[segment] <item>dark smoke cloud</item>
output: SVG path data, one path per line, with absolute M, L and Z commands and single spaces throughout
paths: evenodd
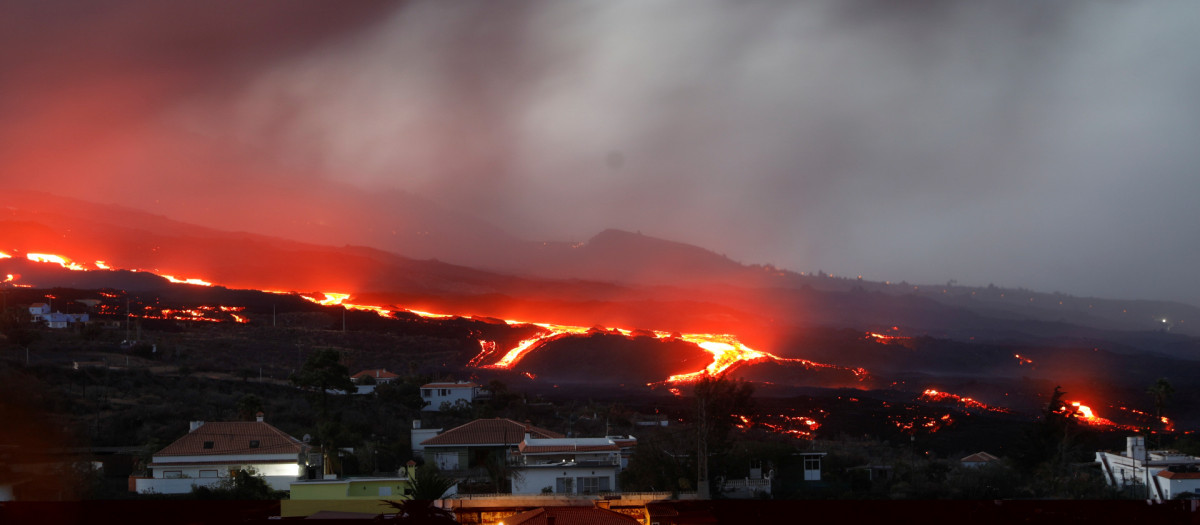
M 203 191 L 240 178 L 294 184 L 333 180 L 368 189 L 405 189 L 493 222 L 525 237 L 579 240 L 610 226 L 707 246 L 739 260 L 877 279 L 1007 285 L 1103 296 L 1172 298 L 1200 303 L 1200 287 L 1189 273 L 1200 264 L 1198 194 L 1200 59 L 1193 24 L 1200 10 L 1194 2 L 993 2 L 829 0 L 809 2 L 556 2 L 353 4 L 330 9 L 323 3 L 128 3 L 105 9 L 90 3 L 15 5 L 1 37 L 0 161 L 6 178 L 34 172 L 64 181 L 62 192 L 139 202 L 164 212 L 190 213 L 184 201 L 204 194 L 207 210 L 223 211 L 220 194 Z

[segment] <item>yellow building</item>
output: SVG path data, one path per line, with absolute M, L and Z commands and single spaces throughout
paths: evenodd
M 411 483 L 408 477 L 365 477 L 359 478 L 316 480 L 302 480 L 293 482 L 290 487 L 290 499 L 281 501 L 281 517 L 295 517 L 308 516 L 320 511 L 329 511 L 380 514 L 394 512 L 394 508 L 388 505 L 383 501 L 402 501 L 408 499 L 412 489 Z

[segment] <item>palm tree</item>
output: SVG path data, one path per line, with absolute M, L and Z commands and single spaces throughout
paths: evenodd
M 1161 423 L 1164 409 L 1169 399 L 1174 394 L 1174 389 L 1170 382 L 1165 378 L 1159 378 L 1147 391 L 1148 394 L 1152 395 L 1154 399 L 1156 419 Z
M 456 480 L 442 475 L 435 466 L 427 464 L 413 470 L 408 468 L 411 477 L 410 481 L 413 491 L 410 499 L 399 501 L 382 501 L 396 509 L 394 521 L 398 523 L 427 524 L 435 525 L 440 524 L 454 524 L 458 523 L 451 512 L 441 508 L 433 506 L 433 501 L 443 497 L 445 493 L 457 484 Z

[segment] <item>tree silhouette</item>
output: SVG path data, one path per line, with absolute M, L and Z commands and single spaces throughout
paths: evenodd
M 301 368 L 290 377 L 290 381 L 296 386 L 307 389 L 315 393 L 319 403 L 319 409 L 322 416 L 326 415 L 328 410 L 328 390 L 341 390 L 350 393 L 354 392 L 357 388 L 349 377 L 348 367 L 340 363 L 340 353 L 331 349 L 321 349 L 310 355 Z
M 458 481 L 442 475 L 434 465 L 426 464 L 413 470 L 409 469 L 411 479 L 412 491 L 411 498 L 403 501 L 382 501 L 397 510 L 393 521 L 399 523 L 428 524 L 453 524 L 458 523 L 451 512 L 433 505 L 434 500 L 441 499 Z
M 1162 421 L 1164 410 L 1170 398 L 1174 393 L 1174 389 L 1170 382 L 1165 378 L 1159 378 L 1152 386 L 1148 388 L 1147 393 L 1153 397 L 1154 401 L 1156 419 L 1160 422 Z

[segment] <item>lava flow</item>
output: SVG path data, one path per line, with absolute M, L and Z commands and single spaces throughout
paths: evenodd
M 1008 409 L 1001 407 L 992 407 L 969 397 L 963 397 L 955 394 L 943 392 L 933 389 L 926 389 L 917 399 L 921 401 L 933 403 L 951 403 L 960 405 L 967 408 L 978 409 L 1002 413 L 1009 413 Z
M 702 378 L 719 376 L 737 365 L 769 361 L 780 363 L 794 363 L 810 368 L 825 368 L 849 370 L 861 381 L 870 376 L 863 368 L 846 368 L 802 359 L 784 358 L 748 347 L 731 334 L 677 334 L 660 331 L 638 331 L 663 340 L 679 339 L 696 345 L 713 356 L 713 362 L 699 371 L 672 375 L 664 381 L 649 385 L 673 384 L 694 382 Z M 543 331 L 539 335 L 521 341 L 493 363 L 487 365 L 481 364 L 496 351 L 495 342 L 480 341 L 481 353 L 469 362 L 470 366 L 511 369 L 530 352 L 550 342 L 564 337 L 589 333 L 593 328 L 545 323 L 533 323 L 505 320 L 509 326 L 537 326 Z M 323 297 L 298 294 L 302 298 L 317 304 L 328 306 L 341 306 L 348 309 L 372 311 L 384 317 L 392 317 L 393 311 L 384 307 L 346 303 L 352 296 L 346 293 L 322 292 Z M 30 261 L 56 263 L 69 270 L 82 271 L 89 270 L 61 255 L 30 253 L 26 255 Z M 160 312 L 161 318 L 200 320 L 213 320 L 205 311 L 181 311 Z M 154 273 L 174 283 L 202 286 L 214 286 L 211 282 L 197 278 L 179 279 L 174 276 Z M 414 310 L 407 311 L 424 318 L 446 319 L 457 316 Z M 627 337 L 632 336 L 634 331 L 625 329 L 613 329 L 612 333 L 618 333 Z M 236 322 L 245 322 L 245 318 L 226 310 L 226 314 L 232 316 Z M 96 269 L 110 269 L 109 265 L 97 260 Z M 0 253 L 5 258 L 12 257 L 5 253 Z

